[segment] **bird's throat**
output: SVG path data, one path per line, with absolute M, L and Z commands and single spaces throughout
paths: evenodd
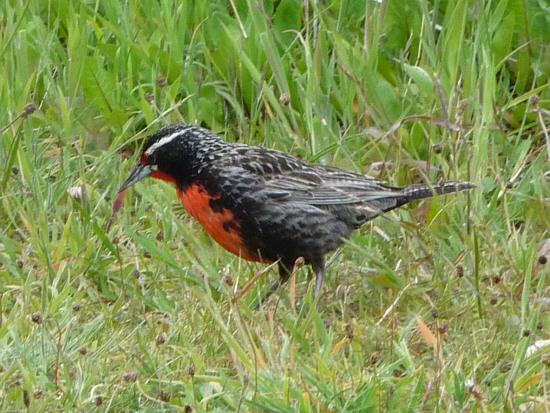
M 151 173 L 151 177 L 167 182 L 172 183 L 176 183 L 176 179 L 170 175 L 164 172 L 160 171 L 156 170 L 158 171 L 154 171 Z

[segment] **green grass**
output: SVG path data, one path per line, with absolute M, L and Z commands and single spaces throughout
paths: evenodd
M 550 238 L 550 90 L 550 6 L 544 0 L 442 1 L 223 1 L 4 0 L 0 9 L 0 411 L 358 412 L 549 412 L 548 348 L 529 355 L 526 350 L 538 340 L 549 340 L 549 264 L 542 264 L 543 243 Z M 165 124 L 188 121 L 208 127 L 231 141 L 269 146 L 318 162 L 376 175 L 396 185 L 443 179 L 472 180 L 478 187 L 468 194 L 435 198 L 369 222 L 331 262 L 319 312 L 310 305 L 312 284 L 305 268 L 299 271 L 294 289 L 288 286 L 258 312 L 250 309 L 255 296 L 277 276 L 275 270 L 267 273 L 244 299 L 233 305 L 231 298 L 261 266 L 243 262 L 217 247 L 184 212 L 170 186 L 152 180 L 135 186 L 109 234 L 105 232 L 116 190 L 125 179 L 147 134 Z M 85 199 L 71 198 L 68 189 L 84 185 Z

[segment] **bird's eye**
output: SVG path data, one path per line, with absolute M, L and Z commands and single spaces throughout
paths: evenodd
M 157 166 L 157 160 L 155 155 L 154 154 L 152 155 L 143 154 L 141 161 L 141 164 L 144 165 L 148 165 L 152 168 L 153 166 Z

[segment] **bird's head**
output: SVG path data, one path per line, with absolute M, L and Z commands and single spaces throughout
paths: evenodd
M 143 148 L 140 159 L 128 178 L 120 187 L 119 192 L 123 192 L 129 187 L 146 178 L 151 177 L 174 183 L 181 184 L 195 175 L 200 169 L 201 164 L 207 159 L 208 147 L 218 147 L 226 143 L 207 130 L 197 126 L 181 124 L 169 126 L 161 129 L 155 134 L 149 137 Z

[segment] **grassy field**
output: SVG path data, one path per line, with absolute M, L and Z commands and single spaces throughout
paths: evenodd
M 550 412 L 549 349 L 550 297 L 550 166 L 550 5 L 543 0 L 270 1 L 80 0 L 3 0 L 0 11 L 0 412 L 124 411 L 217 412 Z M 478 186 L 474 191 L 418 203 L 367 224 L 331 261 L 319 311 L 311 304 L 312 281 L 307 268 L 257 312 L 250 304 L 278 275 L 269 270 L 243 299 L 233 302 L 232 298 L 263 265 L 249 264 L 220 249 L 182 209 L 171 186 L 150 180 L 135 186 L 109 233 L 105 229 L 118 187 L 128 175 L 146 135 L 164 125 L 178 122 L 199 123 L 229 140 L 272 147 L 318 162 L 377 176 L 395 185 L 441 180 L 470 180 Z

